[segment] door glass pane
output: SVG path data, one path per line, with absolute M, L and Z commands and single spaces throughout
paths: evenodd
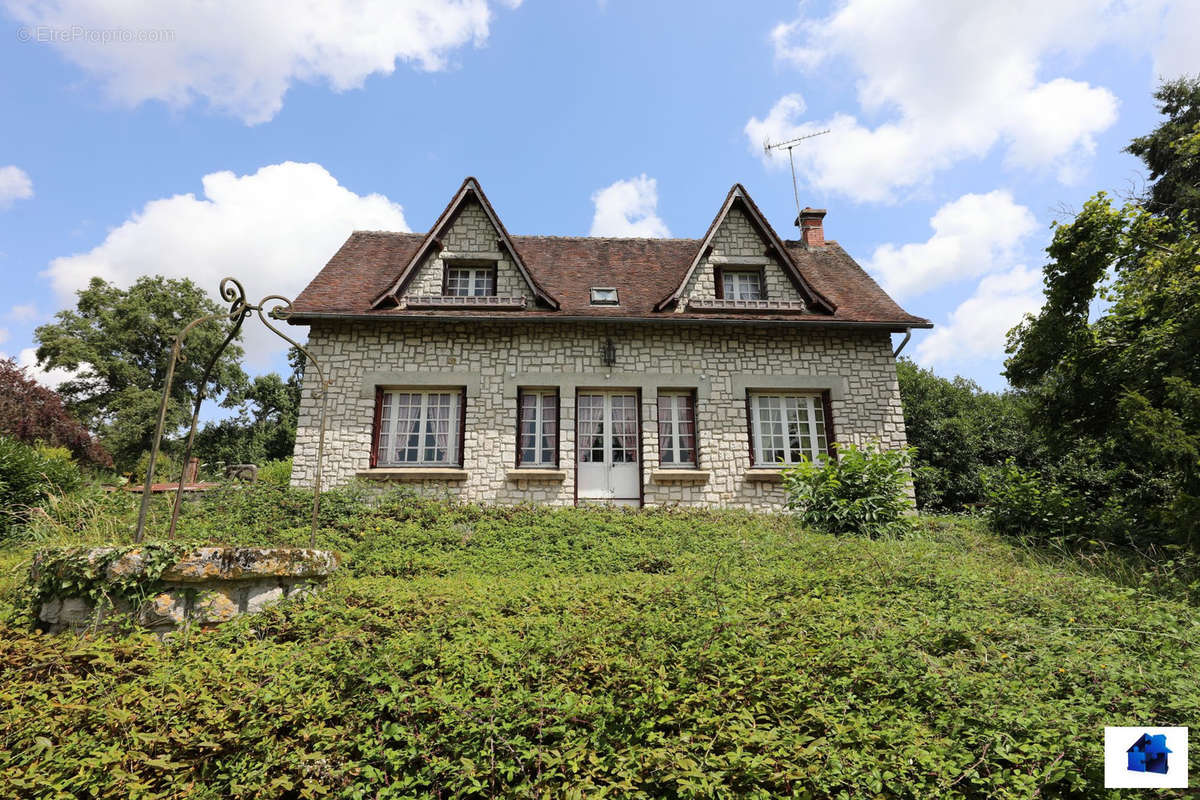
M 579 395 L 578 400 L 579 457 L 581 462 L 590 463 L 604 463 L 604 397 L 600 395 Z
M 637 459 L 637 438 L 636 397 L 627 395 L 611 395 L 610 399 L 611 405 L 611 446 L 613 463 L 635 463 Z

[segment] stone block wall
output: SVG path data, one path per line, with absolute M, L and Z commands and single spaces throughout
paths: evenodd
M 444 252 L 459 253 L 501 252 L 502 256 L 496 264 L 496 295 L 504 297 L 524 297 L 531 308 L 534 303 L 534 294 L 507 252 L 499 247 L 497 232 L 480 203 L 471 200 L 465 204 L 442 238 Z M 443 295 L 443 276 L 445 261 L 438 255 L 439 251 L 434 249 L 417 270 L 405 290 L 405 295 Z
M 289 597 L 296 597 L 319 589 L 338 565 L 337 555 L 326 551 L 303 549 L 231 547 L 200 547 L 184 555 L 154 581 L 145 575 L 146 563 L 143 552 L 136 548 L 117 555 L 114 547 L 88 549 L 82 556 L 87 562 L 104 568 L 100 580 L 145 582 L 146 598 L 136 605 L 122 598 L 96 605 L 86 597 L 55 596 L 44 599 L 38 610 L 38 625 L 47 632 L 76 631 L 112 623 L 117 618 L 132 618 L 136 624 L 158 633 L 167 633 L 187 624 L 210 628 L 243 613 L 257 613 Z M 37 555 L 31 569 L 31 582 L 35 582 L 46 557 Z
M 326 487 L 346 483 L 368 468 L 375 387 L 467 387 L 464 480 L 428 480 L 404 484 L 430 494 L 449 494 L 470 502 L 574 504 L 575 500 L 575 393 L 582 388 L 639 389 L 642 402 L 642 475 L 645 505 L 687 504 L 768 510 L 781 508 L 785 497 L 779 485 L 746 479 L 751 467 L 745 401 L 747 389 L 831 391 L 836 440 L 864 444 L 877 440 L 890 449 L 905 445 L 904 422 L 888 332 L 773 326 L 554 322 L 468 323 L 404 319 L 369 324 L 331 322 L 312 325 L 308 345 L 332 379 L 323 481 Z M 515 468 L 518 387 L 558 387 L 561 399 L 560 466 L 565 475 L 559 480 L 521 480 Z M 675 484 L 654 481 L 658 460 L 657 394 L 660 389 L 695 388 L 700 469 L 709 471 L 707 482 Z M 310 486 L 315 470 L 319 405 L 313 396 L 317 371 L 309 369 L 302 398 L 292 484 Z M 612 368 L 602 364 L 602 347 L 609 337 L 615 344 L 618 362 Z
M 721 257 L 760 259 L 768 254 L 768 244 L 739 205 L 734 205 L 712 237 L 712 250 L 703 258 L 690 278 L 675 309 L 676 313 L 687 311 L 687 301 L 692 298 L 712 299 L 716 296 L 714 282 L 714 256 Z M 766 295 L 769 300 L 803 300 L 785 270 L 777 255 L 772 251 L 769 255 L 769 262 L 763 267 Z

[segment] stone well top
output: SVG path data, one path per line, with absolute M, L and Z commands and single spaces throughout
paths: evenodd
M 337 568 L 340 559 L 336 553 L 316 549 L 266 548 L 223 546 L 210 546 L 193 548 L 160 575 L 160 580 L 171 583 L 203 583 L 215 581 L 238 581 L 262 578 L 310 578 L 327 576 Z M 112 561 L 107 568 L 108 578 L 124 578 L 135 577 L 145 571 L 147 564 L 143 550 L 139 548 L 128 551 Z M 99 560 L 116 548 L 95 548 L 89 554 L 90 559 Z

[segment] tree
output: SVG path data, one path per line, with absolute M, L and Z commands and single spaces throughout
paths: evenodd
M 78 292 L 77 309 L 58 312 L 55 322 L 36 328 L 38 364 L 76 371 L 76 376 L 62 384 L 59 390 L 71 412 L 99 434 L 120 468 L 128 470 L 151 445 L 174 336 L 193 319 L 226 310 L 189 280 L 151 276 L 139 278 L 127 291 L 94 277 L 87 288 Z M 225 338 L 230 323 L 222 319 L 193 328 L 184 344 L 185 360 L 178 361 L 170 397 L 165 432 L 174 432 L 190 422 L 191 409 L 205 366 Z M 216 361 L 206 395 L 224 397 L 223 406 L 235 402 L 247 379 L 239 364 L 243 351 L 235 342 Z
M 1130 150 L 1142 156 L 1155 179 L 1143 201 L 1116 206 L 1104 192 L 1094 196 L 1072 222 L 1056 226 L 1045 271 L 1046 302 L 1041 312 L 1010 331 L 1005 375 L 1030 401 L 1033 420 L 1057 462 L 1074 464 L 1071 470 L 1057 470 L 1054 480 L 1067 482 L 1069 490 L 1106 510 L 1112 526 L 1129 538 L 1148 538 L 1200 545 L 1193 528 L 1200 505 L 1200 245 L 1195 223 L 1196 155 L 1200 149 L 1200 82 L 1176 81 L 1164 85 L 1158 95 L 1170 117 L 1151 134 L 1135 141 Z
M 983 471 L 1013 459 L 1025 464 L 1036 462 L 1041 449 L 1031 431 L 1025 401 L 1013 394 L 985 392 L 974 382 L 960 377 L 945 379 L 903 358 L 896 362 L 908 441 L 917 451 L 912 468 L 918 507 L 924 510 L 960 510 L 982 502 L 984 498 Z
M 205 425 L 197 435 L 195 453 L 206 462 L 255 463 L 290 457 L 294 446 L 305 363 L 304 355 L 295 347 L 289 349 L 288 359 L 293 371 L 285 382 L 277 373 L 256 377 L 241 396 L 238 416 Z
M 1151 133 L 1133 140 L 1126 150 L 1144 160 L 1152 182 L 1143 206 L 1151 213 L 1173 219 L 1188 211 L 1193 221 L 1198 221 L 1197 214 L 1200 210 L 1200 140 L 1195 135 L 1200 132 L 1200 81 L 1180 78 L 1162 84 L 1154 95 L 1160 111 L 1168 119 Z
M 111 457 L 87 429 L 69 415 L 60 396 L 54 391 L 39 384 L 11 359 L 0 359 L 0 432 L 29 445 L 41 444 L 67 448 L 75 459 L 100 467 L 111 467 L 113 463 Z

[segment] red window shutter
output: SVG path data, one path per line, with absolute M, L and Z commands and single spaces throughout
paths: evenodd
M 369 464 L 370 468 L 375 468 L 378 463 L 378 451 L 381 422 L 382 403 L 383 395 L 383 388 L 377 386 L 375 392 L 370 455 Z
M 523 389 L 518 389 L 517 396 L 516 423 L 516 433 L 515 444 L 516 450 L 515 467 L 520 468 L 522 464 L 522 457 L 521 434 L 523 422 L 524 406 L 524 399 L 525 393 Z
M 714 266 L 714 273 L 715 295 L 715 299 L 724 299 L 723 268 L 719 266 Z
M 834 420 L 832 410 L 831 393 L 828 389 L 821 392 L 821 399 L 825 421 L 828 457 L 832 460 L 836 460 L 837 456 L 837 452 L 835 446 L 836 437 Z
M 745 402 L 750 466 L 755 466 L 756 461 L 755 457 L 754 434 L 752 405 L 750 392 L 747 390 Z
M 467 402 L 466 388 L 464 387 L 460 392 L 460 410 L 457 463 L 460 468 L 464 468 L 464 449 L 466 434 L 466 400 Z
M 766 267 L 764 266 L 759 270 L 760 286 L 760 293 L 761 299 L 765 301 L 770 299 L 768 295 L 766 275 Z

